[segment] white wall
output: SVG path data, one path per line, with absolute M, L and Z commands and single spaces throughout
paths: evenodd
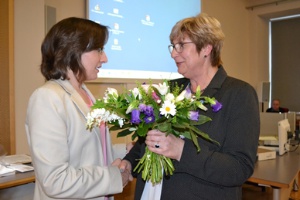
M 43 83 L 43 79 L 39 72 L 40 56 L 40 47 L 44 34 L 44 2 L 39 0 L 30 0 L 26 1 L 22 0 L 15 0 L 15 8 L 14 12 L 15 22 L 14 28 L 15 28 L 14 58 L 15 68 L 15 106 L 16 118 L 15 122 L 16 128 L 16 153 L 28 153 L 27 141 L 25 131 L 24 123 L 25 121 L 26 109 L 29 97 L 35 88 Z
M 223 65 L 229 75 L 246 81 L 251 84 L 251 69 L 249 66 L 249 36 L 250 32 L 248 24 L 249 24 L 248 12 L 245 8 L 245 0 L 225 0 L 227 1 L 219 0 L 202 0 L 202 11 L 218 19 L 220 22 L 225 35 L 225 40 L 221 55 L 223 61 Z
M 57 8 L 56 9 L 56 13 L 57 21 L 59 21 L 65 18 L 70 17 L 83 17 L 83 19 L 86 15 L 86 8 L 85 6 L 86 0 L 44 0 L 46 5 Z
M 268 42 L 269 34 L 269 21 L 271 18 L 291 15 L 296 14 L 300 14 L 300 1 L 292 1 L 288 2 L 284 2 L 277 5 L 276 4 L 272 4 L 268 6 L 257 7 L 252 10 L 248 10 L 249 16 L 249 28 L 251 32 L 249 39 L 250 43 L 249 49 L 250 55 L 250 65 L 252 69 L 253 67 L 254 73 L 253 82 L 258 83 L 265 80 L 268 81 L 269 79 L 269 40 Z
M 229 75 L 233 76 L 246 81 L 255 87 L 257 87 L 261 81 L 269 81 L 268 66 L 268 19 L 273 15 L 282 15 L 288 13 L 298 12 L 300 7 L 300 1 L 291 1 L 281 4 L 261 7 L 250 10 L 246 9 L 249 3 L 253 4 L 258 2 L 258 0 L 202 0 L 202 11 L 219 19 L 221 23 L 226 37 L 222 55 L 224 66 Z M 43 78 L 40 74 L 39 69 L 40 59 L 40 47 L 44 34 L 44 3 L 57 9 L 57 21 L 70 16 L 85 17 L 85 0 L 47 0 L 43 1 L 37 0 L 15 0 L 15 69 L 16 75 L 15 79 L 16 114 L 16 153 L 29 153 L 24 126 L 25 117 L 28 100 L 33 90 L 43 83 Z M 101 85 L 102 88 L 106 88 L 110 83 Z
M 15 96 L 16 126 L 16 153 L 29 153 L 26 136 L 24 123 L 25 123 L 26 110 L 29 98 L 34 89 L 43 84 L 44 80 L 39 70 L 39 67 L 41 60 L 40 46 L 45 35 L 44 28 L 45 30 L 44 17 L 44 5 L 46 4 L 57 8 L 57 19 L 62 19 L 71 16 L 85 17 L 85 0 L 49 0 L 49 5 L 47 0 L 45 2 L 40 0 L 15 0 L 15 9 L 14 13 L 15 21 L 15 60 L 14 58 L 15 66 Z

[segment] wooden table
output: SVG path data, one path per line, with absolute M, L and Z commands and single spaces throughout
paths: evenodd
M 21 185 L 33 182 L 35 181 L 35 176 L 34 171 L 29 171 L 31 172 L 17 173 L 15 174 L 2 177 L 0 177 L 0 189 L 4 189 L 7 188 Z
M 260 161 L 257 161 L 254 171 L 253 175 L 247 181 L 250 182 L 264 185 L 269 186 L 273 188 L 273 200 L 285 200 L 289 199 L 290 194 L 292 189 L 293 189 L 293 185 L 294 181 L 298 178 L 300 170 L 300 147 L 297 151 L 285 153 L 284 155 L 280 156 L 277 153 L 276 159 Z

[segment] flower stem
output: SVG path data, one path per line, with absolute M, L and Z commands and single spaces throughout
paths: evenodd
M 166 175 L 172 175 L 175 169 L 173 164 L 170 158 L 168 158 L 162 155 L 157 154 L 152 152 L 146 146 L 145 151 L 145 152 L 143 156 L 140 160 L 136 167 L 135 166 L 134 171 L 137 171 L 139 174 L 142 170 L 142 179 L 146 181 L 151 181 L 153 185 L 157 184 L 161 182 L 163 178 L 163 172 L 162 174 L 163 169 Z

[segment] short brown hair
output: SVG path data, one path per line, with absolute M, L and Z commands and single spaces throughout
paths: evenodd
M 194 17 L 185 18 L 176 23 L 171 32 L 169 37 L 171 42 L 175 39 L 183 40 L 185 34 L 190 38 L 192 42 L 196 44 L 197 51 L 200 52 L 203 47 L 207 45 L 212 45 L 211 60 L 211 65 L 216 66 L 222 64 L 221 57 L 221 50 L 225 36 L 221 28 L 220 22 L 216 19 L 207 15 L 208 14 L 201 13 Z
M 56 24 L 50 29 L 45 38 L 42 44 L 41 49 L 42 56 L 41 71 L 46 80 L 55 79 L 68 79 L 67 74 L 67 69 L 69 68 L 73 71 L 76 76 L 78 81 L 81 83 L 86 80 L 86 73 L 84 68 L 81 62 L 81 55 L 85 52 L 87 52 L 101 48 L 105 45 L 108 39 L 108 30 L 107 26 L 104 26 L 92 21 L 91 20 L 73 17 L 71 17 L 62 20 Z

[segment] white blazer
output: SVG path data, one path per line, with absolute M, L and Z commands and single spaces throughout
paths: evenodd
M 105 195 L 113 194 L 122 192 L 122 178 L 118 167 L 104 166 L 104 162 L 99 134 L 99 128 L 94 128 L 92 131 L 86 130 L 86 119 L 85 117 L 90 110 L 82 98 L 67 80 L 52 80 L 47 82 L 42 86 L 34 91 L 29 101 L 25 126 L 28 141 L 35 171 L 36 179 L 34 196 L 34 200 L 62 199 L 95 199 L 103 200 Z M 113 160 L 113 153 L 110 136 L 107 133 L 108 161 L 109 165 Z M 89 90 L 83 84 L 83 87 L 94 101 L 95 99 Z

